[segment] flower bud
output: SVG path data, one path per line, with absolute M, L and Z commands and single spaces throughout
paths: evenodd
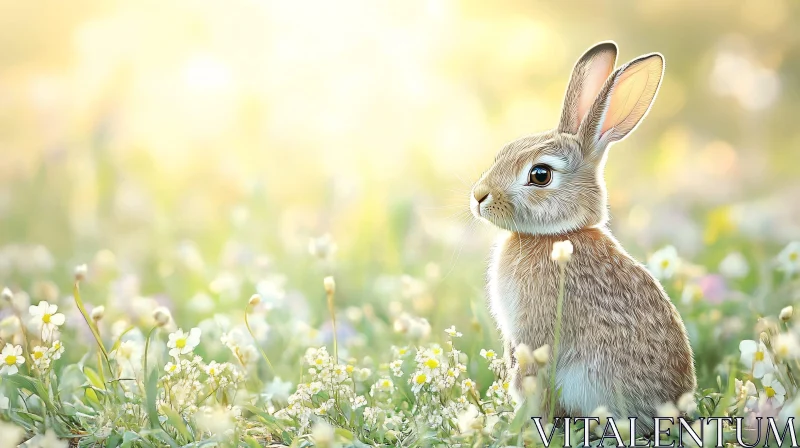
M 767 332 L 763 331 L 762 331 L 759 336 L 761 342 L 765 344 L 765 345 L 769 345 L 770 341 L 770 338 Z
M 335 435 L 334 428 L 323 420 L 319 420 L 312 428 L 312 435 L 313 439 L 317 446 L 326 447 L 333 446 L 335 439 Z
M 258 294 L 254 294 L 250 297 L 249 301 L 249 305 L 254 307 L 260 304 L 262 300 L 260 295 Z
M 656 409 L 656 415 L 660 417 L 667 417 L 675 419 L 679 417 L 680 411 L 673 402 L 665 402 Z
M 693 392 L 687 392 L 678 399 L 677 406 L 680 411 L 686 414 L 692 414 L 696 411 L 697 407 L 694 396 Z
M 611 414 L 607 407 L 603 406 L 598 406 L 590 415 L 598 418 L 599 421 L 589 420 L 589 430 L 595 432 L 598 436 L 602 436 L 602 432 L 603 432 L 607 424 L 608 418 L 611 417 Z
M 330 259 L 336 251 L 337 247 L 330 234 L 326 234 L 320 237 L 310 239 L 309 244 L 309 253 L 313 256 L 315 256 L 322 260 Z
M 554 243 L 551 255 L 551 259 L 556 262 L 563 265 L 570 261 L 573 253 L 573 245 L 569 240 L 565 240 Z
M 540 366 L 544 366 L 549 362 L 550 358 L 550 346 L 547 344 L 533 351 L 533 358 Z
M 333 277 L 332 276 L 329 276 L 325 277 L 323 282 L 324 288 L 327 294 L 334 294 L 335 292 L 335 281 Z
M 153 317 L 157 326 L 162 327 L 166 326 L 170 322 L 171 318 L 171 313 L 166 307 L 160 306 L 155 308 L 153 312 Z
M 105 309 L 105 307 L 101 305 L 101 306 L 94 307 L 91 312 L 91 319 L 96 322 L 100 320 L 104 317 Z
M 531 365 L 534 361 L 533 353 L 530 348 L 527 344 L 522 343 L 517 346 L 514 351 L 514 355 L 520 367 L 524 369 L 526 366 Z
M 77 266 L 76 266 L 74 270 L 74 277 L 76 281 L 83 281 L 85 278 L 88 271 L 88 268 L 86 264 L 81 264 Z
M 524 392 L 527 397 L 533 396 L 537 391 L 538 387 L 536 377 L 532 376 L 526 376 L 522 382 L 522 388 Z
M 792 318 L 793 314 L 793 307 L 791 306 L 787 306 L 780 311 L 779 317 L 781 321 L 786 322 L 790 320 Z
M 6 301 L 11 302 L 14 296 L 13 292 L 7 287 L 4 287 L 0 296 L 1 296 L 3 301 Z

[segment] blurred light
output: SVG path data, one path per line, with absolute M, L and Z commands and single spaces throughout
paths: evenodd
M 772 105 L 777 98 L 780 90 L 780 82 L 775 72 L 756 64 L 748 58 L 740 54 L 724 50 L 716 56 L 710 78 L 711 88 L 720 95 L 733 96 L 746 109 L 756 111 L 765 109 Z
M 184 66 L 183 71 L 183 81 L 185 86 L 194 93 L 200 93 L 208 91 L 217 92 L 228 90 L 232 85 L 232 76 L 229 67 L 212 56 L 205 54 L 199 54 L 191 57 Z

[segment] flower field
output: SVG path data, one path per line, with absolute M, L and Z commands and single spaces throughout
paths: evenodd
M 523 382 L 526 396 L 521 404 L 510 397 L 505 360 L 492 342 L 485 348 L 480 333 L 492 331 L 478 320 L 463 328 L 432 325 L 427 318 L 400 311 L 409 301 L 431 289 L 437 278 L 398 277 L 383 293 L 398 297 L 385 309 L 337 305 L 336 279 L 327 277 L 316 282 L 330 313 L 322 326 L 314 326 L 295 318 L 285 286 L 273 273 L 237 278 L 240 288 L 227 305 L 232 310 L 192 323 L 152 298 L 137 295 L 125 298 L 132 314 L 108 305 L 88 306 L 90 298 L 124 286 L 105 253 L 75 269 L 73 293 L 58 294 L 59 284 L 37 279 L 26 288 L 3 289 L 0 403 L 5 447 L 25 441 L 29 446 L 229 446 L 504 446 L 542 443 L 529 417 L 537 415 L 543 380 L 532 376 Z M 708 292 L 687 280 L 688 271 L 699 268 L 680 258 L 674 247 L 665 247 L 651 255 L 648 267 L 672 290 L 684 283 L 677 302 L 697 345 L 701 390 L 674 403 L 664 403 L 660 416 L 740 416 L 753 423 L 756 417 L 775 417 L 783 424 L 800 413 L 797 377 L 800 373 L 800 345 L 791 305 L 773 315 L 757 316 L 733 331 L 719 308 L 702 301 Z M 778 279 L 769 294 L 796 287 L 800 270 L 800 243 L 792 242 L 773 257 L 768 274 Z M 742 336 L 737 349 L 722 353 L 713 366 L 704 360 L 704 338 L 725 338 L 720 328 Z M 720 274 L 733 281 L 746 277 L 750 262 L 736 252 L 723 260 Z M 549 362 L 550 346 L 517 349 L 517 364 Z M 324 262 L 334 246 L 328 238 L 312 240 L 309 258 Z M 741 291 L 724 306 L 748 308 L 752 299 Z M 589 430 L 601 437 L 609 411 L 600 408 L 594 414 L 602 419 Z M 695 427 L 710 445 L 718 437 L 713 427 Z M 751 425 L 741 436 L 750 444 L 761 436 Z M 733 425 L 723 427 L 725 441 L 736 442 Z M 183 257 L 188 276 L 197 257 Z M 620 423 L 620 434 L 627 442 L 631 430 Z M 33 249 L 45 255 L 46 248 L 8 248 L 4 251 Z M 196 297 L 185 305 L 203 306 Z M 23 267 L 11 265 L 12 273 Z

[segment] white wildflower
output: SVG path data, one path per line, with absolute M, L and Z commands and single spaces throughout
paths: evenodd
M 284 381 L 279 377 L 274 377 L 272 381 L 265 386 L 263 396 L 268 399 L 286 400 L 290 395 L 293 384 L 288 381 Z
M 184 333 L 182 329 L 179 329 L 175 332 L 170 334 L 167 346 L 172 350 L 168 351 L 170 355 L 177 358 L 182 355 L 191 353 L 200 341 L 201 330 L 195 327 L 190 330 L 189 333 Z
M 49 349 L 45 347 L 41 346 L 35 346 L 30 355 L 34 364 L 34 366 L 41 370 L 47 369 L 50 365 Z
M 749 409 L 754 409 L 757 401 L 757 387 L 750 381 L 743 382 L 739 379 L 735 379 L 735 385 L 736 401 L 742 404 Z
M 394 390 L 394 384 L 392 380 L 385 377 L 378 380 L 373 386 L 371 392 L 376 391 L 392 393 Z
M 793 241 L 788 244 L 779 254 L 777 258 L 779 269 L 789 274 L 800 272 L 800 241 Z
M 458 429 L 461 434 L 470 434 L 476 431 L 480 431 L 484 426 L 483 416 L 474 404 L 470 404 L 466 409 L 459 414 L 457 421 Z
M 719 264 L 719 271 L 723 276 L 736 279 L 745 277 L 749 272 L 749 268 L 746 258 L 739 252 L 732 252 L 725 257 Z
M 382 410 L 378 408 L 370 407 L 366 407 L 363 412 L 364 419 L 366 424 L 372 427 L 377 426 L 377 421 L 381 414 Z
M 353 409 L 358 409 L 362 407 L 366 406 L 367 402 L 365 397 L 363 396 L 356 396 L 355 398 L 351 399 L 351 405 Z
M 43 339 L 50 340 L 57 330 L 59 326 L 63 325 L 65 321 L 65 316 L 61 313 L 57 313 L 58 306 L 54 304 L 50 304 L 45 301 L 41 301 L 37 306 L 30 306 L 29 310 L 32 320 L 37 326 L 41 330 Z
M 459 338 L 463 336 L 463 334 L 462 333 L 457 331 L 455 327 L 456 326 L 452 326 L 444 331 L 451 337 L 455 338 Z
M 319 420 L 313 425 L 311 434 L 316 446 L 325 447 L 333 446 L 335 439 L 335 435 L 334 428 L 329 424 L 323 420 Z
M 239 327 L 237 327 L 222 335 L 220 339 L 223 344 L 226 345 L 243 366 L 252 366 L 258 359 L 258 352 L 254 345 L 254 341 L 248 332 Z
M 493 350 L 480 349 L 480 356 L 481 356 L 490 361 L 496 359 L 497 357 L 497 353 Z
M 745 367 L 752 370 L 753 377 L 757 378 L 761 378 L 766 374 L 774 371 L 774 366 L 770 355 L 766 347 L 763 342 L 758 342 L 751 340 L 744 340 L 740 342 L 739 348 L 741 353 L 740 361 Z
M 171 376 L 180 373 L 181 370 L 180 363 L 177 363 L 169 362 L 165 365 L 164 369 L 167 375 Z
M 140 342 L 132 340 L 127 340 L 121 342 L 117 349 L 113 351 L 109 354 L 110 358 L 115 359 L 122 370 L 121 374 L 123 377 L 130 378 L 141 372 L 142 366 L 142 361 L 144 350 L 143 346 Z
M 207 375 L 212 378 L 217 377 L 220 373 L 220 364 L 215 361 L 211 361 L 208 365 L 205 366 L 204 370 Z
M 7 343 L 5 347 L 0 354 L 0 374 L 13 375 L 18 373 L 20 365 L 24 364 L 25 360 L 22 355 L 23 351 L 22 347 L 18 345 L 16 346 Z
M 774 337 L 772 343 L 773 351 L 777 358 L 781 360 L 792 359 L 796 359 L 800 354 L 800 344 L 797 337 L 794 333 L 788 332 L 786 333 L 781 333 Z
M 362 369 L 358 369 L 354 370 L 353 375 L 354 379 L 357 381 L 363 382 L 370 378 L 372 374 L 372 371 L 368 368 L 360 368 Z
M 64 346 L 60 340 L 56 340 L 52 342 L 51 346 L 48 350 L 49 357 L 53 360 L 59 360 L 64 351 Z
M 781 406 L 785 399 L 786 391 L 783 385 L 776 379 L 772 373 L 769 373 L 764 375 L 761 381 L 764 388 L 763 392 L 759 392 L 759 407 L 763 406 L 766 403 L 770 403 L 774 409 Z
M 689 305 L 699 302 L 703 299 L 703 290 L 698 284 L 694 283 L 687 283 L 684 287 L 682 293 L 682 303 Z
M 403 374 L 402 368 L 403 362 L 404 361 L 399 359 L 392 361 L 389 365 L 393 375 L 396 377 L 401 377 Z
M 27 445 L 31 447 L 44 448 L 66 448 L 69 446 L 69 442 L 63 439 L 59 439 L 54 432 L 50 428 L 42 434 L 37 435 L 27 442 Z
M 782 407 L 780 412 L 779 417 L 780 422 L 787 422 L 789 418 L 793 418 L 796 423 L 800 417 L 800 396 L 796 396 L 791 402 L 787 403 Z
M 474 390 L 475 390 L 477 386 L 475 382 L 472 379 L 468 378 L 464 380 L 463 380 L 461 384 L 461 388 L 463 393 L 467 393 L 467 391 Z
M 655 252 L 648 260 L 648 268 L 655 277 L 659 279 L 668 279 L 673 277 L 677 272 L 680 262 L 677 252 L 674 246 L 669 245 Z
M 213 435 L 222 435 L 235 429 L 235 422 L 233 413 L 230 408 L 223 407 L 218 405 L 213 407 L 205 406 L 199 409 L 195 417 L 198 426 L 200 430 L 207 432 Z

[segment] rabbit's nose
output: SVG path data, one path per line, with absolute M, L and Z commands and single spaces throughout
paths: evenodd
M 476 200 L 479 204 L 485 200 L 490 194 L 489 188 L 482 184 L 475 187 L 473 191 L 473 195 Z

